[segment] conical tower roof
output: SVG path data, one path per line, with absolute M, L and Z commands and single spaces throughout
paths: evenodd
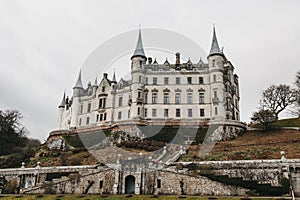
M 82 88 L 83 90 L 83 87 L 81 79 L 81 69 L 79 72 L 79 75 L 76 83 L 74 87 L 73 86 L 73 90 L 75 88 Z
M 215 27 L 213 27 L 213 35 L 211 47 L 209 54 L 209 56 L 216 55 L 216 54 L 224 56 L 223 55 L 223 54 L 221 50 L 220 49 L 217 38 L 216 34 Z
M 98 81 L 96 76 L 94 83 L 93 87 L 94 86 L 97 87 L 98 85 Z
M 116 79 L 115 70 L 113 76 L 112 81 L 113 83 L 117 83 Z
M 143 47 L 141 32 L 141 29 L 139 29 L 139 32 L 137 44 L 133 55 L 132 55 L 131 59 L 137 56 L 141 56 L 145 58 L 146 58 L 145 53 Z
M 57 107 L 60 108 L 64 108 L 66 104 L 65 94 L 66 96 L 65 91 L 61 102 L 59 106 Z

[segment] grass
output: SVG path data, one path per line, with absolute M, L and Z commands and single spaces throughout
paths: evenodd
M 294 118 L 286 119 L 278 120 L 275 124 L 276 126 L 283 127 L 300 127 L 300 117 L 296 118 Z
M 179 196 L 158 196 L 158 198 L 153 198 L 152 196 L 146 195 L 132 195 L 132 197 L 126 197 L 126 195 L 107 195 L 109 196 L 101 195 L 11 195 L 7 196 L 0 196 L 0 200 L 14 200 L 18 199 L 25 200 L 32 200 L 36 199 L 43 200 L 56 200 L 60 199 L 67 200 L 72 200 L 76 199 L 80 200 L 97 200 L 101 199 L 110 200 L 121 200 L 125 199 L 138 200 L 146 200 L 161 199 L 165 200 L 182 199 L 183 196 L 177 195 Z M 186 200 L 207 200 L 211 199 L 222 200 L 237 200 L 244 199 L 241 197 L 224 197 L 216 196 L 212 197 L 202 196 L 184 196 Z M 274 200 L 277 198 L 254 198 L 257 200 Z
M 201 146 L 199 145 L 190 146 L 188 150 L 188 154 L 184 155 L 180 158 L 180 161 L 218 160 L 239 160 L 262 159 L 277 159 L 281 158 L 280 151 L 286 151 L 286 157 L 291 159 L 300 157 L 300 131 L 294 130 L 275 130 L 273 131 L 248 131 L 234 140 L 223 141 L 216 143 L 212 150 L 203 158 L 199 158 L 199 153 Z

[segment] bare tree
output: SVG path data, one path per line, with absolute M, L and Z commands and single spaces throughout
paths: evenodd
M 270 110 L 274 112 L 276 117 L 278 118 L 279 113 L 286 109 L 287 107 L 292 105 L 296 102 L 297 98 L 297 93 L 295 90 L 291 89 L 288 85 L 281 84 L 279 85 L 272 85 L 264 91 L 262 96 L 261 105 L 263 110 L 266 109 Z

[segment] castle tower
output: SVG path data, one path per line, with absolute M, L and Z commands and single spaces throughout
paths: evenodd
M 73 96 L 72 109 L 71 118 L 70 127 L 74 127 L 73 128 L 77 126 L 77 118 L 78 118 L 80 103 L 79 105 L 80 100 L 80 96 L 82 95 L 84 90 L 83 87 L 81 79 L 81 71 L 80 69 L 77 81 L 74 87 L 73 88 Z
M 143 92 L 144 78 L 145 80 L 144 73 L 144 64 L 146 64 L 147 59 L 144 51 L 142 41 L 141 31 L 139 28 L 139 32 L 137 44 L 134 53 L 131 58 L 131 75 L 132 83 L 131 88 L 132 92 L 132 96 L 131 117 L 132 119 L 136 119 L 142 117 L 143 109 L 143 96 L 144 90 Z
M 66 96 L 65 92 L 64 92 L 62 100 L 59 106 L 58 107 L 58 127 L 59 129 L 63 129 L 64 128 L 63 123 L 64 118 L 64 114 L 66 103 L 66 99 L 65 94 Z
M 223 74 L 225 57 L 223 53 L 220 49 L 217 39 L 215 28 L 214 26 L 213 29 L 213 35 L 211 47 L 208 57 L 207 56 L 210 74 L 211 92 L 211 100 L 212 104 L 211 109 L 211 115 L 212 119 L 224 119 L 225 115 L 224 100 L 224 87 Z

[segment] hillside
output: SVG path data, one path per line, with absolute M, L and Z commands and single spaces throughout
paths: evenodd
M 286 158 L 300 158 L 300 131 L 294 130 L 277 130 L 275 131 L 264 132 L 258 131 L 248 131 L 234 140 L 218 142 L 205 158 L 198 158 L 200 146 L 202 145 L 196 145 L 190 146 L 187 154 L 181 157 L 180 161 L 218 160 L 233 160 L 256 159 L 280 159 L 280 151 L 286 151 Z M 83 149 L 75 149 L 71 151 L 61 152 L 48 150 L 44 147 L 42 147 L 26 166 L 34 167 L 39 160 L 42 166 L 76 165 L 100 164 L 100 162 L 96 159 L 87 151 Z M 107 155 L 106 157 L 113 157 L 112 160 L 116 160 L 117 152 L 113 152 L 114 155 L 109 154 L 113 151 L 105 151 Z M 126 150 L 137 151 L 136 149 L 125 148 Z
M 187 155 L 184 155 L 181 159 L 181 161 L 208 160 L 227 160 L 260 159 L 280 159 L 280 151 L 286 151 L 286 157 L 291 159 L 296 158 L 300 158 L 300 131 L 294 130 L 274 130 L 272 131 L 265 132 L 263 131 L 247 131 L 241 136 L 235 139 L 236 140 L 218 142 L 205 158 L 201 159 L 197 157 L 201 146 L 191 146 Z

